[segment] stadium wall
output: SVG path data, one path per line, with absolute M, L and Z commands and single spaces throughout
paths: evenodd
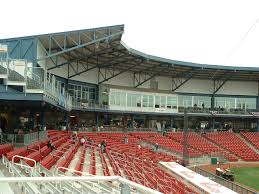
M 250 81 L 228 81 L 217 93 L 218 95 L 222 95 L 257 96 L 258 94 L 258 83 Z M 212 94 L 214 85 L 213 81 L 211 80 L 191 79 L 178 89 L 174 92 L 183 93 Z M 125 72 L 103 83 L 106 84 L 115 85 L 129 87 L 134 87 L 134 78 L 133 73 L 129 72 Z M 98 84 L 98 69 L 96 68 L 80 75 L 75 76 L 71 78 L 71 80 L 78 81 L 95 84 Z M 172 78 L 166 77 L 158 76 L 154 78 L 158 83 L 158 90 L 172 91 Z M 68 77 L 68 65 L 61 66 L 63 67 L 52 69 L 50 72 L 56 75 L 66 78 Z M 149 80 L 137 88 L 142 88 L 149 89 L 151 80 Z M 79 71 L 83 70 L 83 66 L 79 66 L 78 69 Z M 69 68 L 70 74 L 74 73 L 73 69 Z

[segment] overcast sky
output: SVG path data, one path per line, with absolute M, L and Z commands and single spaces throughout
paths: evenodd
M 259 67 L 259 0 L 161 0 L 157 1 L 151 0 L 83 0 L 75 0 L 71 1 L 65 0 L 6 0 L 1 2 L 0 13 L 1 17 L 0 28 L 0 38 L 23 36 L 72 30 L 84 29 L 112 25 L 125 24 L 125 32 L 123 36 L 123 41 L 130 47 L 145 53 L 167 58 L 177 60 L 208 64 L 239 66 Z

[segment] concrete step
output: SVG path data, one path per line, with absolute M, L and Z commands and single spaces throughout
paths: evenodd
M 69 169 L 73 169 L 74 170 L 80 158 L 80 157 L 82 150 L 82 148 L 81 145 L 75 154 L 71 162 L 68 167 Z M 69 176 L 73 176 L 73 172 L 71 171 L 67 171 L 65 174 Z
M 95 149 L 96 163 L 96 175 L 100 176 L 104 176 L 102 162 L 101 161 L 100 154 L 98 150 L 99 149 Z
M 113 169 L 107 156 L 106 153 L 103 153 L 104 158 L 106 162 L 111 176 L 114 176 L 115 175 Z
M 91 154 L 90 153 L 91 149 L 89 148 L 87 148 L 85 156 L 84 164 L 83 165 L 82 172 L 89 173 L 90 162 Z

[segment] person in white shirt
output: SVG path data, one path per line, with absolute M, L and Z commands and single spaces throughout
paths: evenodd
M 81 137 L 80 142 L 81 145 L 84 145 L 85 141 L 86 141 L 84 137 Z

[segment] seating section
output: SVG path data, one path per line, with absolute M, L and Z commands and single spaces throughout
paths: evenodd
M 91 156 L 90 161 L 89 174 L 96 175 L 96 160 L 95 151 L 95 147 L 92 146 L 91 149 Z
M 217 132 L 213 133 L 207 133 L 206 136 L 207 138 L 221 146 L 228 150 L 245 161 L 259 161 L 259 154 L 258 154 L 252 149 L 242 140 L 235 134 L 230 132 Z
M 53 150 L 50 154 L 41 161 L 40 164 L 47 169 L 50 170 L 50 169 L 64 154 L 69 148 L 70 147 L 72 142 L 66 142 L 66 144 L 62 138 L 61 141 L 62 139 L 61 144 L 63 145 L 58 146 L 56 146 L 57 150 Z M 60 144 L 58 143 L 55 144 L 58 145 Z M 62 143 L 63 141 L 63 144 Z
M 158 133 L 154 133 L 150 135 L 149 133 L 130 133 L 134 136 L 140 138 L 140 139 L 153 144 L 158 143 L 158 145 L 168 149 L 179 154 L 181 154 L 183 153 L 184 145 L 179 142 L 173 139 L 171 139 L 168 137 L 162 136 L 162 135 Z M 188 147 L 188 149 L 190 156 L 195 157 L 197 157 L 201 155 L 201 153 L 194 149 L 190 147 Z M 179 157 L 178 160 L 180 160 Z
M 28 149 L 25 147 L 21 147 L 23 148 L 18 148 L 13 150 L 13 151 L 7 153 L 6 156 L 9 161 L 13 161 L 12 160 L 15 155 L 17 155 L 25 157 L 30 153 Z M 20 161 L 20 158 L 16 157 L 15 159 L 14 157 L 14 162 L 16 162 L 16 163 Z
M 65 155 L 65 157 L 58 161 L 58 164 L 57 162 L 56 168 L 62 167 L 67 168 L 68 168 L 69 165 L 78 149 L 80 145 L 80 144 L 78 141 L 75 145 L 74 143 L 72 147 L 71 145 L 71 147 Z M 66 172 L 66 169 L 61 168 L 60 171 L 65 172 Z
M 142 146 L 141 141 L 151 144 L 157 143 L 164 148 L 179 154 L 183 152 L 183 132 L 170 133 L 166 136 L 153 132 L 116 133 L 102 132 L 93 133 L 87 132 L 79 132 L 77 136 L 79 140 L 83 136 L 87 139 L 86 143 L 81 147 L 78 141 L 73 141 L 71 132 L 50 130 L 48 133 L 48 139 L 37 142 L 25 147 L 14 149 L 14 145 L 8 144 L 0 145 L 0 156 L 4 155 L 11 161 L 14 155 L 21 155 L 32 159 L 48 170 L 60 167 L 74 168 L 77 172 L 73 174 L 81 176 L 84 171 L 93 175 L 99 175 L 100 171 L 97 169 L 99 158 L 102 166 L 102 171 L 105 176 L 115 175 L 122 176 L 130 180 L 148 187 L 162 192 L 166 194 L 173 193 L 177 193 L 181 194 L 188 193 L 194 193 L 192 189 L 185 185 L 180 179 L 176 178 L 162 168 L 159 164 L 160 160 L 166 162 L 181 160 L 173 155 L 151 149 L 150 146 Z M 238 157 L 246 161 L 259 161 L 259 155 L 256 153 L 240 138 L 236 134 L 228 132 L 217 132 L 213 133 L 207 133 L 206 136 L 201 136 L 195 133 L 188 133 L 188 150 L 191 157 L 198 157 L 204 155 L 215 155 L 221 153 L 230 161 L 237 161 Z M 258 133 L 242 133 L 242 136 L 258 149 Z M 101 152 L 100 143 L 104 140 L 107 145 L 105 153 Z M 34 162 L 27 159 L 21 159 L 31 167 L 34 167 Z M 53 150 L 46 145 L 50 139 L 55 148 Z M 126 135 L 128 139 L 128 144 L 123 141 Z M 14 162 L 19 162 L 20 158 L 16 158 Z M 65 173 L 66 169 L 59 169 Z
M 259 150 L 259 132 L 241 132 L 241 135 L 247 140 L 256 148 Z
M 80 171 L 75 173 L 75 174 L 81 176 L 82 174 L 83 173 L 79 173 L 83 171 L 83 165 L 85 160 L 85 156 L 87 148 L 87 145 L 89 144 L 84 144 L 82 150 L 78 161 L 75 168 L 76 171 Z
M 146 147 L 138 146 L 139 138 L 135 135 L 131 133 L 127 135 L 129 141 L 128 144 L 124 144 L 123 141 L 125 134 L 121 133 L 84 133 L 83 136 L 90 137 L 97 146 L 101 141 L 105 140 L 107 143 L 106 154 L 113 169 L 114 174 L 117 175 L 123 176 L 130 180 L 135 182 L 149 187 L 160 191 L 164 193 L 190 193 L 191 189 L 187 187 L 181 182 L 177 180 L 160 168 L 159 161 L 175 161 L 175 157 L 160 152 L 156 152 Z M 161 176 L 154 172 L 154 170 L 164 175 Z M 103 163 L 103 169 L 107 168 Z M 102 153 L 100 156 L 102 157 Z M 152 164 L 152 166 L 149 165 Z
M 12 144 L 2 144 L 4 145 L 0 145 L 0 158 L 2 158 L 2 155 L 6 155 L 9 151 L 10 152 L 14 150 L 14 145 Z
M 232 162 L 237 161 L 238 161 L 238 159 L 235 155 L 230 153 L 229 151 L 225 150 L 218 146 L 219 145 L 214 144 L 205 138 L 195 133 L 188 133 L 187 138 L 188 146 L 193 149 L 199 152 L 200 154 L 204 155 L 218 156 L 216 155 L 222 154 L 227 160 Z M 183 145 L 184 143 L 183 132 L 176 132 L 174 133 L 169 133 L 168 136 L 169 137 L 173 140 L 177 141 Z
M 110 172 L 106 161 L 103 153 L 102 152 L 100 146 L 98 149 L 101 160 L 102 165 L 103 169 L 103 172 L 104 176 L 110 176 Z

